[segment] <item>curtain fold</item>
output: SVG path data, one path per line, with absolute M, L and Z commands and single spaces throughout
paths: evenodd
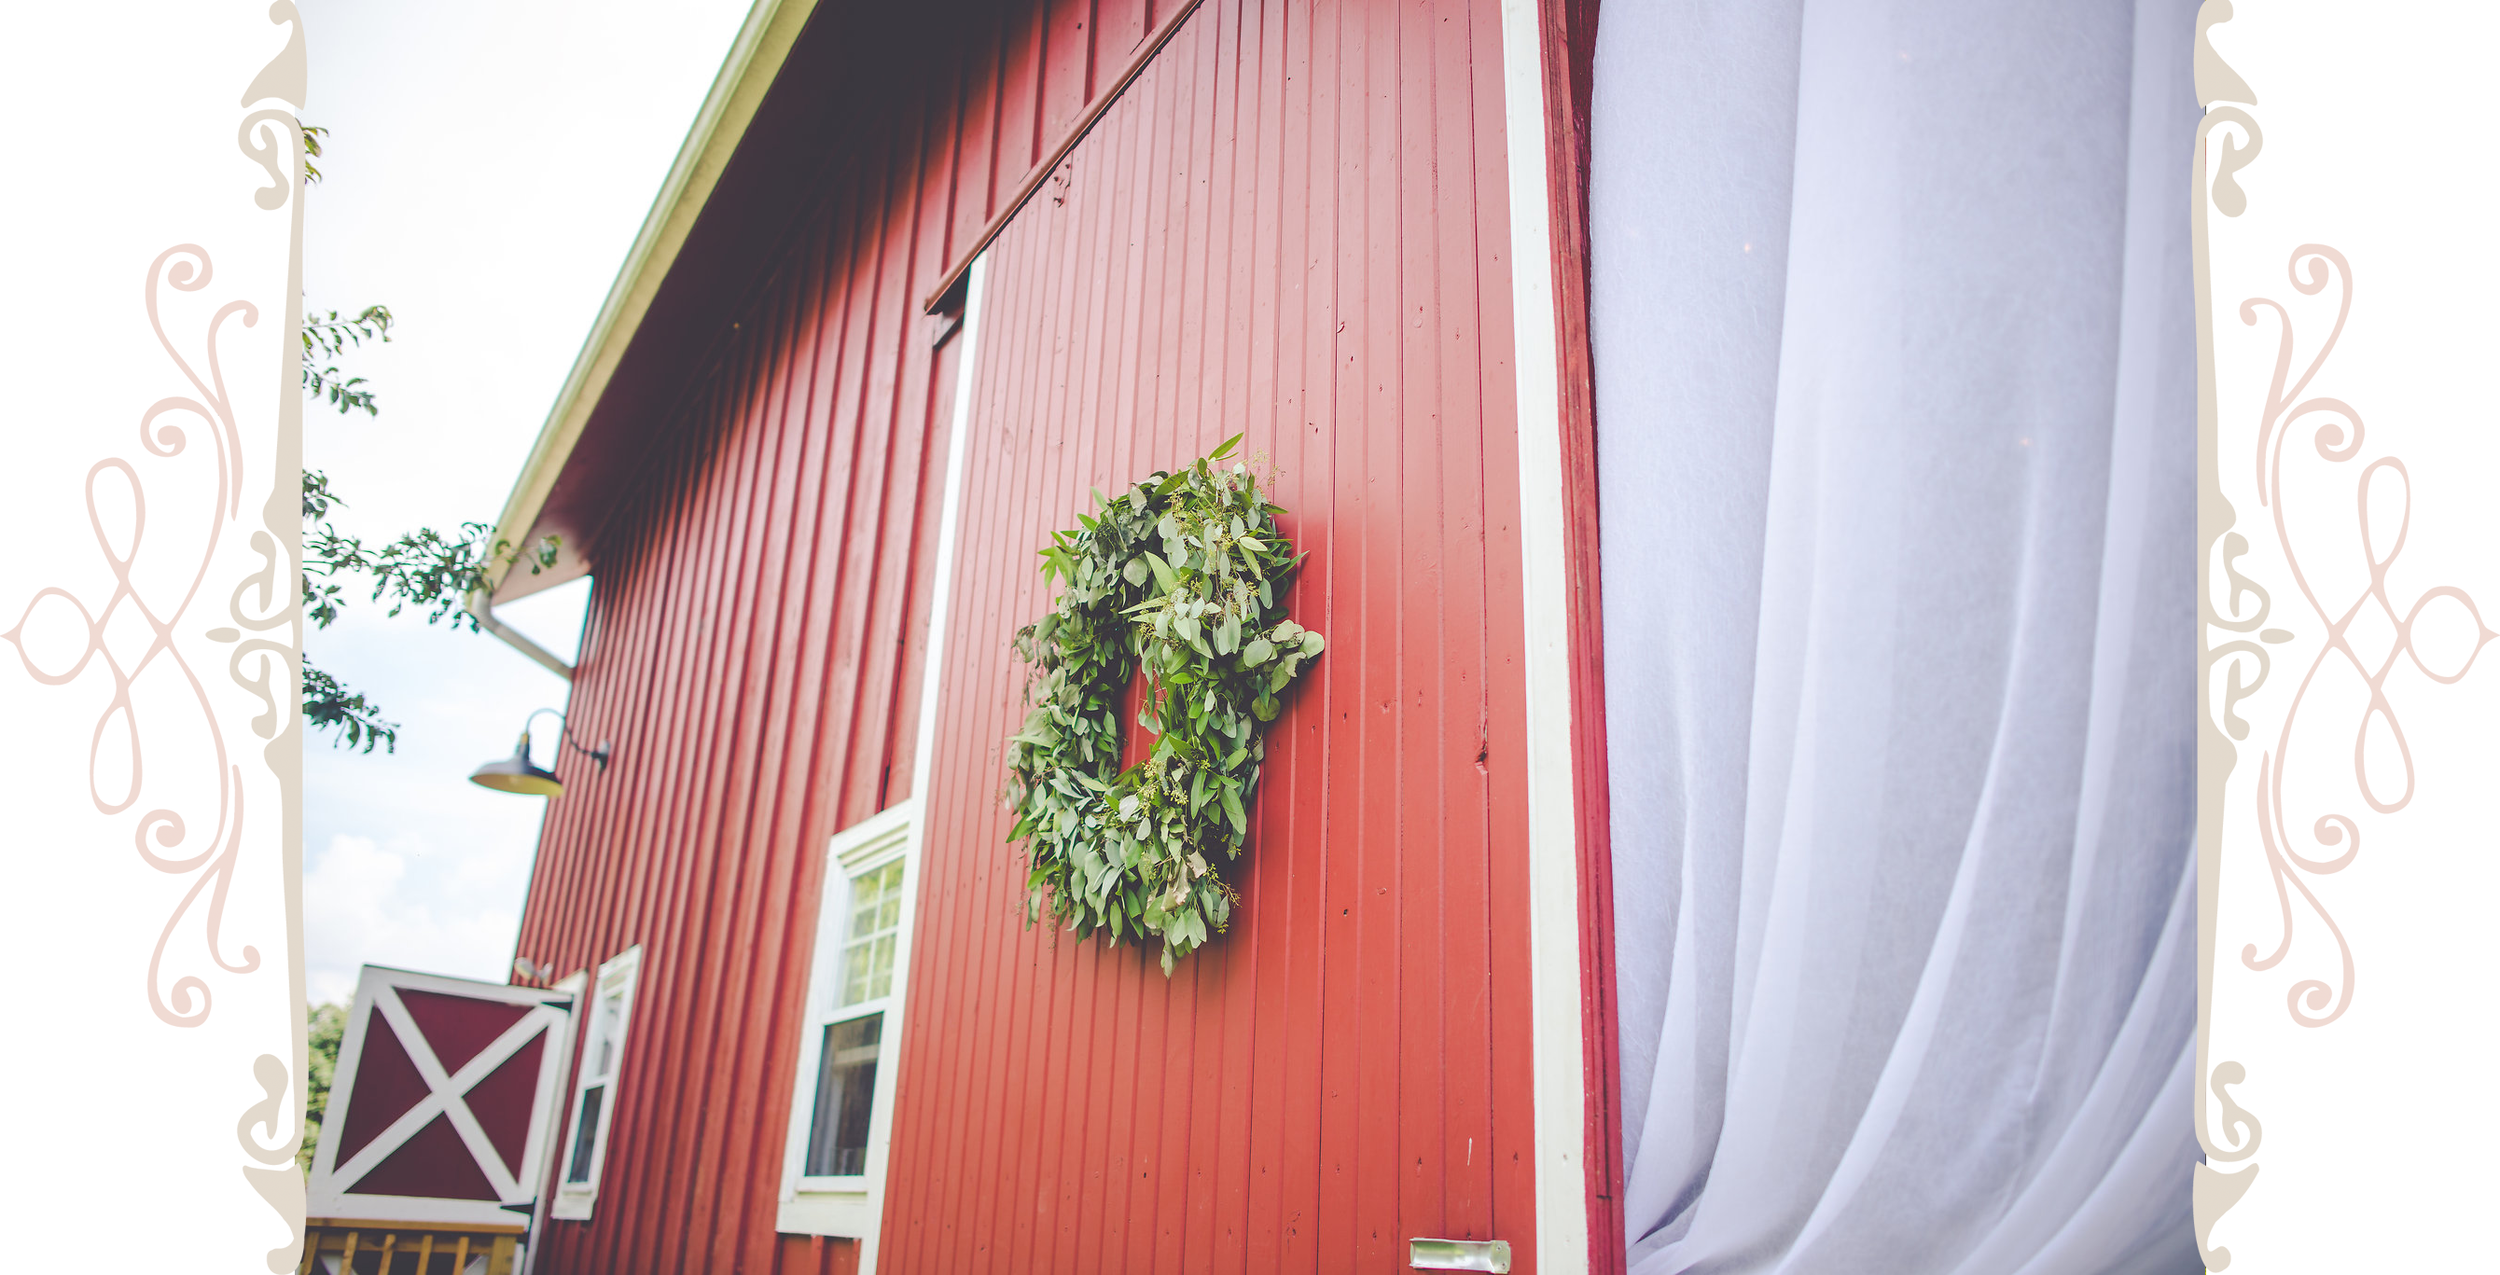
M 2188 234 L 2193 2 L 1681 3 L 1609 6 L 1597 32 L 1591 167 L 1592 270 L 1629 1245 L 1642 1275 L 1760 1272 L 2181 1272 L 2200 1269 L 2188 1224 L 2195 989 L 2192 853 L 2195 361 Z

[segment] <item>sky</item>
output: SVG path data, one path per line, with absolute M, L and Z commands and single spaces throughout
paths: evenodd
M 308 313 L 388 304 L 396 320 L 392 342 L 354 354 L 342 365 L 379 392 L 378 418 L 307 406 L 305 457 L 348 502 L 333 521 L 370 541 L 496 517 L 748 9 L 747 0 L 394 0 L 302 0 L 311 71 L 305 123 L 326 128 L 321 182 L 307 200 L 303 271 Z M 310 660 L 374 699 L 401 728 L 396 752 L 348 752 L 315 735 L 305 758 L 305 958 L 312 1001 L 345 1001 L 363 963 L 501 981 L 508 972 L 546 800 L 493 792 L 465 781 L 479 762 L 506 755 L 531 709 L 565 706 L 566 682 L 489 636 L 450 632 L 409 612 L 392 619 L 355 592 L 343 618 L 305 638 Z M 569 661 L 575 654 L 591 581 L 582 579 L 498 609 L 498 615 Z M 554 733 L 542 719 L 533 756 L 546 765 Z

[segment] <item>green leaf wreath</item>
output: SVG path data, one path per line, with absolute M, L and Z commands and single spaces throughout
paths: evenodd
M 1095 490 L 1096 511 L 1041 550 L 1043 579 L 1065 583 L 1050 613 L 1015 634 L 1015 652 L 1036 667 L 1026 688 L 1031 710 L 1009 744 L 1014 824 L 1007 839 L 1026 842 L 1030 867 L 1028 925 L 1046 911 L 1082 934 L 1161 939 L 1163 971 L 1225 927 L 1237 897 L 1218 869 L 1243 851 L 1263 750 L 1260 728 L 1280 712 L 1279 697 L 1324 646 L 1323 637 L 1287 619 L 1283 594 L 1300 563 L 1246 464 L 1220 465 L 1241 439 L 1238 435 L 1176 473 L 1156 472 L 1115 500 Z M 1120 706 L 1141 667 L 1148 693 L 1137 723 L 1157 735 L 1149 758 L 1123 770 Z

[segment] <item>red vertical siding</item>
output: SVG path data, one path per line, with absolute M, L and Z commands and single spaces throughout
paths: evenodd
M 1498 26 L 1494 5 L 1275 5 L 1209 0 L 993 246 L 974 391 L 962 532 L 879 1267 L 887 1272 L 1399 1270 L 1409 1235 L 1503 1237 L 1533 1267 L 1519 572 Z M 1090 500 L 1240 432 L 1275 464 L 1289 532 L 1313 556 L 1292 600 L 1296 616 L 1329 634 L 1331 651 L 1268 734 L 1270 752 L 1234 929 L 1165 980 L 1150 954 L 1023 928 L 1022 867 L 1003 842 L 1001 743 L 1019 717 L 1022 676 L 1006 637 L 1046 606 L 1031 550 Z
M 617 744 L 605 773 L 563 759 L 570 795 L 550 805 L 519 951 L 566 972 L 642 943 L 645 962 L 595 1218 L 550 1224 L 541 1273 L 853 1270 L 853 1246 L 773 1234 L 784 1136 L 826 839 L 926 782 L 932 798 L 879 1266 L 886 1271 L 1398 1269 L 1408 1235 L 1502 1237 L 1533 1268 L 1523 703 L 1500 44 L 1495 4 L 1206 2 L 995 244 L 980 342 L 961 544 L 933 774 L 910 773 L 954 346 L 933 354 L 917 301 L 1169 10 L 1146 0 L 823 10 L 792 60 L 797 73 L 864 85 L 820 129 L 841 135 L 787 241 L 753 245 L 773 266 L 707 349 L 634 353 L 700 364 L 600 536 L 591 627 L 570 710 L 576 734 Z M 1275 726 L 1234 930 L 1165 980 L 1146 951 L 1104 948 L 1021 927 L 1022 878 L 996 797 L 1021 675 L 1004 637 L 1042 608 L 1030 549 L 1086 500 L 1243 430 L 1275 462 L 1290 533 L 1313 554 L 1293 606 L 1332 646 Z
M 787 1234 L 779 1236 L 774 1252 L 776 1262 L 770 1269 L 770 1275 L 856 1275 L 859 1268 L 859 1249 L 855 1242 L 844 1239 Z
M 702 369 L 601 530 L 592 613 L 570 709 L 573 733 L 617 745 L 607 771 L 560 759 L 569 794 L 549 807 L 518 946 L 520 953 L 557 970 L 588 968 L 638 942 L 646 953 L 599 1198 L 591 1221 L 550 1223 L 541 1272 L 811 1271 L 851 1270 L 852 1245 L 775 1237 L 774 1222 L 800 1011 L 827 838 L 909 793 L 954 355 L 933 351 L 916 300 L 1031 165 L 1051 126 L 1091 100 L 1094 31 L 1102 21 L 1142 30 L 1155 14 L 1142 0 L 1054 0 L 886 14 L 825 4 L 793 58 L 802 76 L 851 76 L 877 113 L 814 122 L 843 132 L 790 239 L 769 245 L 766 281 L 704 351 L 640 350 L 633 357 L 699 358 Z

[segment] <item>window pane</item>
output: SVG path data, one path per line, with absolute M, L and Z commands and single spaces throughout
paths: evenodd
M 882 930 L 892 930 L 898 924 L 900 911 L 903 864 L 899 859 L 886 866 L 881 891 L 881 907 L 879 911 L 877 929 Z
M 872 1014 L 826 1026 L 804 1171 L 807 1176 L 845 1176 L 863 1174 L 876 1077 L 882 1014 Z
M 567 1183 L 588 1183 L 590 1176 L 594 1146 L 604 1095 L 604 1086 L 593 1086 L 582 1094 L 575 1142 L 566 1178 Z
M 621 990 L 603 998 L 593 1029 L 596 1043 L 590 1076 L 604 1079 L 611 1074 L 614 1061 L 615 1045 L 621 1026 L 623 1007 L 623 996 Z
M 889 933 L 878 938 L 869 962 L 869 994 L 872 998 L 885 996 L 890 992 L 896 939 L 893 934 Z
M 900 859 L 852 878 L 848 929 L 845 935 L 840 974 L 840 1004 L 845 1006 L 881 998 L 891 993 L 895 937 L 899 925 L 904 864 Z
M 845 973 L 840 1004 L 845 1005 L 855 1004 L 865 999 L 866 975 L 864 963 L 857 959 L 857 952 L 845 956 Z

